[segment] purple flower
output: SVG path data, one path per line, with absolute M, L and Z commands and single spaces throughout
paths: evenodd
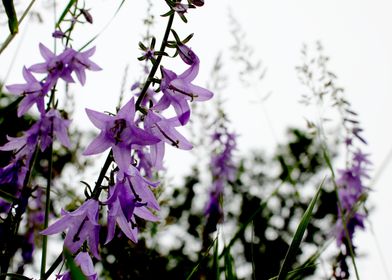
M 185 150 L 189 150 L 193 147 L 191 143 L 174 128 L 182 125 L 176 117 L 174 118 L 166 119 L 161 115 L 150 110 L 149 110 L 145 119 L 144 125 L 147 132 L 148 132 L 160 139 L 161 141 L 151 146 L 151 157 L 154 166 L 158 169 L 162 169 L 162 163 L 164 155 L 165 149 L 164 141 L 165 142 L 172 146 Z
M 17 114 L 19 118 L 26 113 L 35 103 L 40 113 L 43 114 L 45 111 L 44 98 L 47 92 L 47 87 L 42 83 L 37 80 L 25 66 L 23 69 L 23 76 L 26 81 L 26 84 L 17 84 L 5 86 L 10 93 L 25 96 L 21 102 L 18 106 Z
M 44 235 L 50 235 L 61 232 L 68 229 L 64 242 L 64 246 L 72 253 L 76 253 L 78 249 L 82 246 L 86 240 L 91 252 L 97 259 L 101 259 L 98 252 L 99 238 L 99 228 L 98 219 L 99 201 L 92 199 L 86 201 L 76 210 L 72 212 L 68 212 L 62 209 L 62 217 L 46 229 L 40 232 Z
M 173 72 L 161 66 L 162 78 L 161 85 L 161 89 L 163 93 L 162 97 L 152 109 L 158 111 L 162 111 L 172 105 L 182 126 L 185 125 L 188 121 L 190 117 L 190 109 L 188 101 L 206 101 L 213 97 L 213 93 L 206 89 L 195 85 L 191 83 L 197 75 L 199 70 L 199 58 L 188 48 L 182 47 L 181 56 L 186 64 L 192 63 L 190 67 L 185 72 L 178 76 Z
M 115 232 L 115 225 L 117 224 L 123 233 L 131 240 L 136 243 L 137 241 L 137 235 L 138 231 L 134 215 L 140 216 L 142 218 L 152 221 L 157 221 L 158 219 L 146 208 L 147 202 L 145 203 L 140 202 L 139 195 L 134 193 L 130 186 L 131 182 L 128 176 L 127 178 L 117 182 L 113 188 L 110 198 L 104 203 L 109 205 L 107 226 L 108 230 L 107 238 L 105 244 L 109 243 L 113 239 Z
M 74 82 L 73 77 L 72 79 L 71 74 L 72 70 L 66 66 L 72 57 L 73 54 L 71 49 L 66 49 L 62 54 L 56 55 L 41 43 L 39 45 L 41 55 L 42 55 L 45 60 L 45 62 L 32 65 L 29 70 L 36 73 L 43 73 L 48 74 L 46 81 L 50 88 L 55 84 L 56 84 L 58 79 L 61 78 L 65 81 L 70 83 Z
M 338 246 L 347 242 L 347 236 L 343 224 L 343 215 L 344 215 L 348 233 L 350 240 L 352 240 L 356 228 L 364 228 L 364 220 L 366 216 L 356 211 L 356 205 L 364 194 L 367 188 L 363 185 L 363 179 L 369 177 L 367 173 L 367 166 L 371 162 L 367 159 L 368 155 L 364 154 L 359 150 L 352 154 L 352 162 L 345 170 L 339 170 L 339 176 L 336 182 L 338 190 L 339 199 L 343 209 L 338 209 L 339 217 L 336 226 L 336 237 Z
M 19 154 L 32 154 L 38 142 L 40 145 L 41 151 L 45 151 L 47 147 L 51 144 L 53 140 L 54 134 L 65 147 L 69 148 L 71 144 L 68 137 L 67 131 L 70 121 L 62 118 L 58 110 L 52 109 L 44 115 L 42 115 L 40 120 L 33 124 L 31 128 L 25 132 L 23 136 L 15 138 L 11 137 L 6 138 L 10 141 L 0 148 L 0 150 L 10 151 L 13 150 L 19 150 Z
M 98 280 L 98 278 L 97 274 L 94 270 L 94 266 L 90 256 L 87 252 L 79 252 L 75 258 L 74 260 L 76 265 L 79 266 L 82 272 L 87 278 L 89 280 Z M 72 280 L 70 271 L 65 273 L 65 274 L 61 275 L 57 275 L 56 279 L 68 280 Z
M 76 75 L 80 83 L 83 85 L 85 84 L 86 78 L 85 70 L 87 69 L 91 71 L 98 71 L 103 69 L 99 67 L 99 66 L 92 61 L 91 62 L 90 58 L 95 52 L 95 47 L 92 48 L 84 52 L 79 52 L 72 49 L 71 48 L 69 52 L 71 53 L 70 58 L 69 64 L 68 66 L 70 70 L 71 71 L 75 72 Z
M 52 33 L 52 37 L 54 38 L 61 39 L 65 37 L 66 35 L 60 30 L 56 30 Z
M 134 121 L 135 111 L 134 99 L 132 98 L 129 102 L 122 107 L 116 116 L 111 116 L 95 111 L 88 109 L 86 109 L 87 114 L 91 121 L 97 128 L 101 129 L 101 133 L 92 141 L 83 153 L 85 155 L 91 155 L 101 153 L 111 147 L 113 152 L 114 159 L 121 170 L 126 170 L 131 162 L 131 144 L 142 145 L 149 145 L 154 144 L 160 141 L 158 138 L 137 127 Z

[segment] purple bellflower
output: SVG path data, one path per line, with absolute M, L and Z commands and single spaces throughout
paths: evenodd
M 11 137 L 6 138 L 10 141 L 0 148 L 0 150 L 10 151 L 13 150 L 18 150 L 20 154 L 32 154 L 34 150 L 37 143 L 41 143 L 40 144 L 41 151 L 45 151 L 46 148 L 52 143 L 54 134 L 64 146 L 69 148 L 71 144 L 67 133 L 67 129 L 71 120 L 66 120 L 62 118 L 59 111 L 54 109 L 50 109 L 46 114 L 41 116 L 41 119 L 36 122 L 30 129 L 25 132 L 23 136 L 15 138 Z M 53 127 L 53 133 L 51 132 Z
M 60 78 L 67 82 L 71 83 L 75 81 L 73 79 L 71 76 L 71 69 L 67 67 L 72 55 L 71 53 L 71 49 L 66 49 L 62 54 L 56 55 L 45 46 L 41 42 L 39 45 L 40 52 L 45 61 L 45 62 L 32 65 L 29 70 L 36 73 L 43 73 L 48 74 L 46 81 L 50 88 L 58 82 L 56 81 Z
M 115 224 L 117 224 L 123 233 L 131 240 L 136 243 L 137 241 L 137 235 L 138 231 L 134 215 L 138 216 L 146 220 L 154 221 L 158 221 L 158 218 L 151 213 L 146 207 L 147 203 L 140 202 L 139 196 L 134 193 L 135 189 L 131 189 L 131 181 L 125 182 L 130 178 L 124 179 L 126 180 L 117 181 L 109 198 L 105 203 L 109 205 L 107 226 L 108 230 L 107 238 L 105 244 L 109 243 L 113 239 L 115 232 Z
M 175 73 L 161 66 L 162 78 L 161 85 L 161 89 L 163 93 L 162 97 L 152 109 L 158 111 L 162 111 L 172 105 L 182 126 L 185 125 L 188 121 L 190 117 L 190 109 L 188 101 L 205 101 L 211 99 L 213 95 L 212 92 L 204 88 L 194 85 L 191 83 L 197 76 L 199 69 L 199 58 L 188 48 L 183 45 L 180 49 L 180 56 L 186 64 L 191 64 L 189 68 L 179 76 Z
M 18 84 L 10 85 L 6 86 L 7 90 L 12 94 L 24 96 L 23 100 L 21 102 L 18 107 L 17 114 L 19 118 L 26 113 L 35 103 L 38 109 L 41 114 L 44 114 L 45 111 L 44 98 L 48 90 L 47 86 L 37 80 L 25 66 L 23 69 L 23 76 L 26 81 L 26 84 Z
M 79 52 L 72 49 L 70 49 L 71 57 L 70 61 L 68 66 L 71 71 L 75 72 L 76 75 L 79 81 L 82 85 L 84 85 L 86 80 L 86 75 L 85 70 L 87 69 L 91 71 L 98 71 L 102 70 L 99 66 L 92 61 L 91 62 L 90 58 L 95 52 L 95 47 L 92 48 L 84 52 Z
M 48 235 L 56 234 L 68 229 L 64 242 L 64 246 L 74 255 L 86 240 L 91 252 L 95 258 L 100 259 L 98 251 L 99 239 L 99 229 L 98 218 L 99 202 L 93 199 L 89 199 L 82 204 L 78 209 L 72 212 L 68 212 L 62 209 L 62 217 L 46 229 L 40 232 L 41 234 Z
M 364 222 L 366 215 L 356 212 L 355 206 L 368 189 L 363 184 L 363 179 L 368 178 L 367 167 L 370 163 L 366 155 L 359 150 L 352 155 L 352 164 L 344 170 L 339 170 L 339 176 L 336 182 L 338 189 L 339 198 L 341 202 L 342 209 L 339 209 L 339 215 L 336 226 L 337 245 L 345 244 L 347 242 L 347 238 L 343 223 L 343 219 L 342 215 L 344 215 L 347 229 L 350 240 L 351 240 L 357 227 L 364 229 Z
M 112 148 L 114 159 L 118 166 L 122 170 L 127 170 L 127 169 L 131 162 L 131 145 L 148 145 L 155 144 L 161 140 L 138 127 L 137 127 L 134 121 L 135 111 L 134 99 L 132 98 L 129 102 L 122 107 L 116 116 L 112 116 L 88 109 L 86 109 L 87 114 L 91 121 L 97 128 L 101 129 L 101 133 L 92 141 L 83 153 L 85 155 L 90 155 L 102 153 L 110 147 Z
M 160 169 L 162 168 L 162 162 L 164 154 L 165 148 L 164 142 L 169 144 L 180 149 L 189 150 L 193 147 L 191 143 L 174 128 L 182 125 L 176 117 L 168 119 L 165 118 L 161 115 L 150 110 L 149 110 L 144 123 L 146 131 L 150 133 L 160 139 L 161 141 L 151 146 L 151 157 L 153 161 L 153 165 Z

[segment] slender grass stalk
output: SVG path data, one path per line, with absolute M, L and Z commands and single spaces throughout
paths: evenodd
M 45 209 L 44 224 L 43 229 L 46 229 L 48 226 L 50 210 L 51 200 L 50 201 L 51 185 L 52 178 L 53 158 L 53 140 L 49 147 L 49 159 L 48 166 L 47 183 L 46 192 L 45 205 Z M 41 266 L 40 277 L 43 278 L 46 268 L 47 246 L 47 235 L 43 235 L 42 244 L 42 251 Z M 50 132 L 52 136 L 53 134 L 53 123 L 52 121 L 51 127 L 51 131 Z

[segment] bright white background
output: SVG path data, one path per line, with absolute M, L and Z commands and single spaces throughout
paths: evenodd
M 369 143 L 368 149 L 374 166 L 374 173 L 378 172 L 392 147 L 392 137 L 390 121 L 392 117 L 392 31 L 392 2 L 385 0 L 366 1 L 362 0 L 299 0 L 295 1 L 283 0 L 244 0 L 240 1 L 218 0 L 207 0 L 204 7 L 190 12 L 187 25 L 177 20 L 174 26 L 182 36 L 195 32 L 191 45 L 202 61 L 200 74 L 197 80 L 199 84 L 205 84 L 217 53 L 223 51 L 227 56 L 229 46 L 233 43 L 228 15 L 230 9 L 246 33 L 246 42 L 254 48 L 256 58 L 261 58 L 268 74 L 259 85 L 245 90 L 237 85 L 230 86 L 225 94 L 227 109 L 240 136 L 240 153 L 253 148 L 270 149 L 283 140 L 284 132 L 288 125 L 304 125 L 305 108 L 298 103 L 303 89 L 296 77 L 295 66 L 301 64 L 300 51 L 303 43 L 311 45 L 317 40 L 321 41 L 327 55 L 331 57 L 329 67 L 338 77 L 338 84 L 346 89 L 346 96 L 358 114 L 365 131 L 364 135 Z M 141 73 L 136 57 L 140 54 L 137 45 L 144 31 L 141 21 L 145 11 L 145 3 L 141 1 L 127 1 L 118 15 L 96 41 L 97 51 L 93 59 L 105 70 L 87 74 L 87 85 L 83 88 L 75 86 L 73 90 L 77 96 L 75 120 L 80 127 L 92 128 L 84 113 L 84 106 L 103 111 L 114 111 L 121 86 L 125 66 L 129 64 L 128 85 L 141 77 Z M 370 202 L 375 208 L 370 217 L 374 231 L 373 235 L 368 228 L 364 233 L 358 233 L 355 238 L 359 254 L 359 271 L 362 279 L 388 279 L 380 257 L 389 265 L 392 258 L 392 222 L 390 218 L 392 211 L 391 201 L 392 191 L 390 184 L 392 166 L 384 164 L 385 168 L 370 196 Z M 38 50 L 38 43 L 43 41 L 48 47 L 54 44 L 50 36 L 53 24 L 53 15 L 45 17 L 46 25 L 28 24 L 21 25 L 21 31 L 10 47 L 0 58 L 0 79 L 4 79 L 17 45 L 21 46 L 8 78 L 7 83 L 22 83 L 21 68 L 41 61 Z M 94 26 L 82 26 L 76 31 L 75 48 L 79 47 L 99 31 L 111 18 L 119 1 L 90 1 L 85 7 L 94 7 L 90 10 L 94 18 Z M 165 21 L 157 17 L 154 32 L 159 39 L 165 26 Z M 162 1 L 154 0 L 156 14 L 163 14 L 166 10 Z M 265 96 L 269 91 L 273 93 L 263 106 L 253 101 L 259 97 Z M 170 154 L 168 166 L 170 171 L 170 163 L 183 156 L 181 151 Z M 2 25 L 0 35 L 3 39 L 6 31 Z M 38 3 L 35 8 L 43 9 Z M 381 253 L 376 249 L 380 247 Z

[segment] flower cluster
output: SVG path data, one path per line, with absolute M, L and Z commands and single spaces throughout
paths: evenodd
M 365 215 L 357 211 L 358 204 L 367 192 L 367 188 L 364 186 L 363 179 L 369 178 L 368 173 L 368 167 L 371 163 L 368 159 L 368 155 L 364 154 L 358 149 L 353 155 L 351 164 L 345 169 L 339 171 L 339 176 L 336 182 L 338 189 L 338 193 L 341 206 L 342 209 L 339 209 L 339 218 L 337 222 L 337 245 L 347 244 L 347 235 L 344 228 L 343 221 L 343 216 L 345 220 L 347 232 L 351 241 L 356 228 L 364 228 L 364 223 Z
M 82 85 L 85 83 L 86 76 L 85 71 L 88 70 L 97 71 L 101 68 L 89 59 L 93 54 L 96 49 L 93 48 L 85 52 L 79 52 L 71 48 L 66 48 L 62 53 L 57 55 L 52 52 L 42 44 L 38 46 L 45 62 L 35 64 L 28 68 L 23 67 L 23 76 L 26 83 L 5 86 L 10 93 L 21 97 L 17 112 L 18 117 L 22 117 L 34 104 L 38 108 L 39 114 L 39 118 L 21 137 L 8 137 L 8 142 L 0 148 L 3 151 L 14 151 L 14 156 L 10 164 L 0 169 L 0 181 L 2 185 L 7 184 L 13 186 L 11 193 L 18 197 L 22 187 L 28 183 L 25 180 L 34 154 L 38 147 L 43 152 L 50 146 L 53 141 L 54 136 L 66 147 L 70 148 L 71 144 L 67 132 L 70 121 L 64 118 L 60 110 L 50 104 L 45 109 L 45 98 L 48 96 L 54 105 L 54 97 L 55 87 L 59 79 L 69 83 L 74 82 L 73 73 L 74 73 Z M 32 73 L 46 74 L 40 81 Z
M 99 245 L 100 227 L 98 218 L 101 204 L 107 211 L 107 230 L 105 244 L 109 243 L 116 234 L 116 224 L 120 231 L 132 241 L 137 243 L 138 227 L 136 218 L 152 221 L 158 221 L 158 217 L 153 213 L 160 210 L 159 205 L 152 189 L 158 186 L 158 182 L 152 182 L 153 174 L 162 168 L 165 149 L 165 144 L 184 150 L 192 149 L 192 144 L 182 135 L 178 132 L 177 127 L 185 125 L 189 121 L 190 115 L 189 101 L 204 101 L 210 99 L 213 94 L 208 90 L 192 84 L 198 73 L 200 61 L 196 54 L 188 47 L 184 45 L 178 46 L 181 58 L 190 67 L 183 73 L 178 75 L 174 72 L 161 66 L 162 79 L 160 84 L 161 94 L 149 89 L 144 93 L 136 93 L 143 107 L 138 108 L 133 97 L 114 115 L 105 114 L 86 108 L 86 113 L 91 121 L 100 131 L 99 135 L 85 148 L 84 155 L 95 155 L 110 149 L 110 155 L 117 166 L 111 171 L 107 199 L 100 199 L 99 191 L 94 191 L 92 196 L 85 201 L 79 208 L 72 212 L 63 211 L 61 218 L 41 233 L 47 235 L 54 234 L 67 230 L 64 245 L 72 254 L 76 253 L 86 241 L 90 251 L 95 258 L 99 259 Z M 167 108 L 173 108 L 174 116 L 166 117 Z M 101 190 L 103 186 L 95 186 Z M 148 108 L 144 107 L 149 104 Z
M 209 200 L 205 209 L 205 214 L 207 217 L 207 223 L 205 229 L 205 234 L 214 232 L 218 223 L 222 221 L 223 217 L 223 212 L 220 199 L 221 200 L 224 193 L 224 187 L 227 182 L 233 182 L 236 177 L 236 168 L 233 161 L 233 153 L 236 148 L 236 134 L 229 132 L 226 126 L 222 125 L 216 130 L 212 136 L 212 145 L 216 147 L 211 159 L 210 165 L 213 181 L 209 194 Z

